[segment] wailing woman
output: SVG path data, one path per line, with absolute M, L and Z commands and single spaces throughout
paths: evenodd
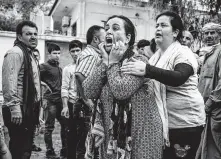
M 90 158 L 93 153 L 93 147 L 100 147 L 100 159 L 161 159 L 162 157 L 164 141 L 163 138 L 163 126 L 160 114 L 154 98 L 153 86 L 151 82 L 143 77 L 136 76 L 122 73 L 120 68 L 125 61 L 129 61 L 133 58 L 142 61 L 146 63 L 148 59 L 134 52 L 133 47 L 135 40 L 135 28 L 132 22 L 127 17 L 115 15 L 108 18 L 105 28 L 106 32 L 105 42 L 100 44 L 102 59 L 95 70 L 83 83 L 84 93 L 87 98 L 93 99 L 97 99 L 97 108 L 93 112 L 92 129 L 87 138 L 87 147 L 86 158 Z

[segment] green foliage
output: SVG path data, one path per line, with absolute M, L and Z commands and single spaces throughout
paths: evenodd
M 14 17 L 8 18 L 4 17 L 6 16 L 0 15 L 0 30 L 8 31 L 12 31 L 14 32 L 16 31 L 16 27 L 18 23 L 22 21 L 21 19 L 17 19 Z
M 0 0 L 0 30 L 9 31 L 15 31 L 15 29 L 18 23 L 23 20 L 29 20 L 30 12 L 34 12 L 34 9 L 37 7 L 45 13 L 48 14 L 45 12 L 49 11 L 50 7 L 47 5 L 51 3 L 52 5 L 55 0 Z
M 221 18 L 219 12 L 220 12 L 221 0 L 149 0 L 148 4 L 150 4 L 147 6 L 152 6 L 155 10 L 155 16 L 164 10 L 169 10 L 173 11 L 177 13 L 181 16 L 185 29 L 190 31 L 193 35 L 195 40 L 194 45 L 194 50 L 200 47 L 202 43 L 202 32 L 201 30 L 204 25 L 209 22 L 221 23 Z
M 221 0 L 202 0 L 200 1 L 202 5 L 207 6 L 208 10 L 210 10 L 210 13 L 213 14 L 217 14 L 220 10 L 221 4 Z
M 20 14 L 21 12 L 22 18 L 23 19 L 27 19 L 25 20 L 29 19 L 30 12 L 33 12 L 35 7 L 37 7 L 43 11 L 46 12 L 50 9 L 47 5 L 54 2 L 56 0 L 0 0 L 0 5 L 1 3 L 0 7 L 2 7 L 6 9 L 7 10 L 9 8 L 15 8 Z
M 221 0 L 149 0 L 149 5 L 156 9 L 156 14 L 163 11 L 164 10 L 170 10 L 175 12 L 179 14 L 183 20 L 185 29 L 195 28 L 193 29 L 195 30 L 200 30 L 204 24 L 210 21 L 216 22 L 217 23 L 221 23 L 221 18 L 218 12 L 220 10 Z

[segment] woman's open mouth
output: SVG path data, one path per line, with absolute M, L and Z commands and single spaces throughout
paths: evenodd
M 155 36 L 157 38 L 163 36 L 159 33 L 156 33 Z
M 110 37 L 106 37 L 106 46 L 109 46 L 113 44 L 113 39 Z
M 106 35 L 105 42 L 105 49 L 107 53 L 110 53 L 111 50 L 113 45 L 113 37 L 107 36 Z

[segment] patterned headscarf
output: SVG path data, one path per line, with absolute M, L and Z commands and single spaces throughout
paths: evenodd
M 205 24 L 203 28 L 202 29 L 203 33 L 204 32 L 208 30 L 216 30 L 217 32 L 221 32 L 221 25 L 219 24 L 210 22 L 210 23 Z

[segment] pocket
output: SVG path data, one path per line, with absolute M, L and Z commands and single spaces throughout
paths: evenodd
M 213 78 L 214 72 L 214 71 L 213 67 L 205 67 L 207 68 L 203 68 L 203 70 L 201 70 L 205 78 Z
M 219 134 L 221 138 L 221 120 L 219 116 L 221 116 L 221 114 L 220 110 L 216 109 L 214 109 L 213 111 L 212 114 L 213 112 L 211 119 L 211 129 L 215 132 Z M 214 115 L 215 112 L 214 111 L 217 111 L 216 115 Z
M 73 115 L 76 119 L 76 116 L 78 118 L 79 117 L 79 113 L 81 110 L 82 105 L 79 99 L 75 104 L 74 103 L 72 109 L 73 107 L 72 111 L 73 109 Z

